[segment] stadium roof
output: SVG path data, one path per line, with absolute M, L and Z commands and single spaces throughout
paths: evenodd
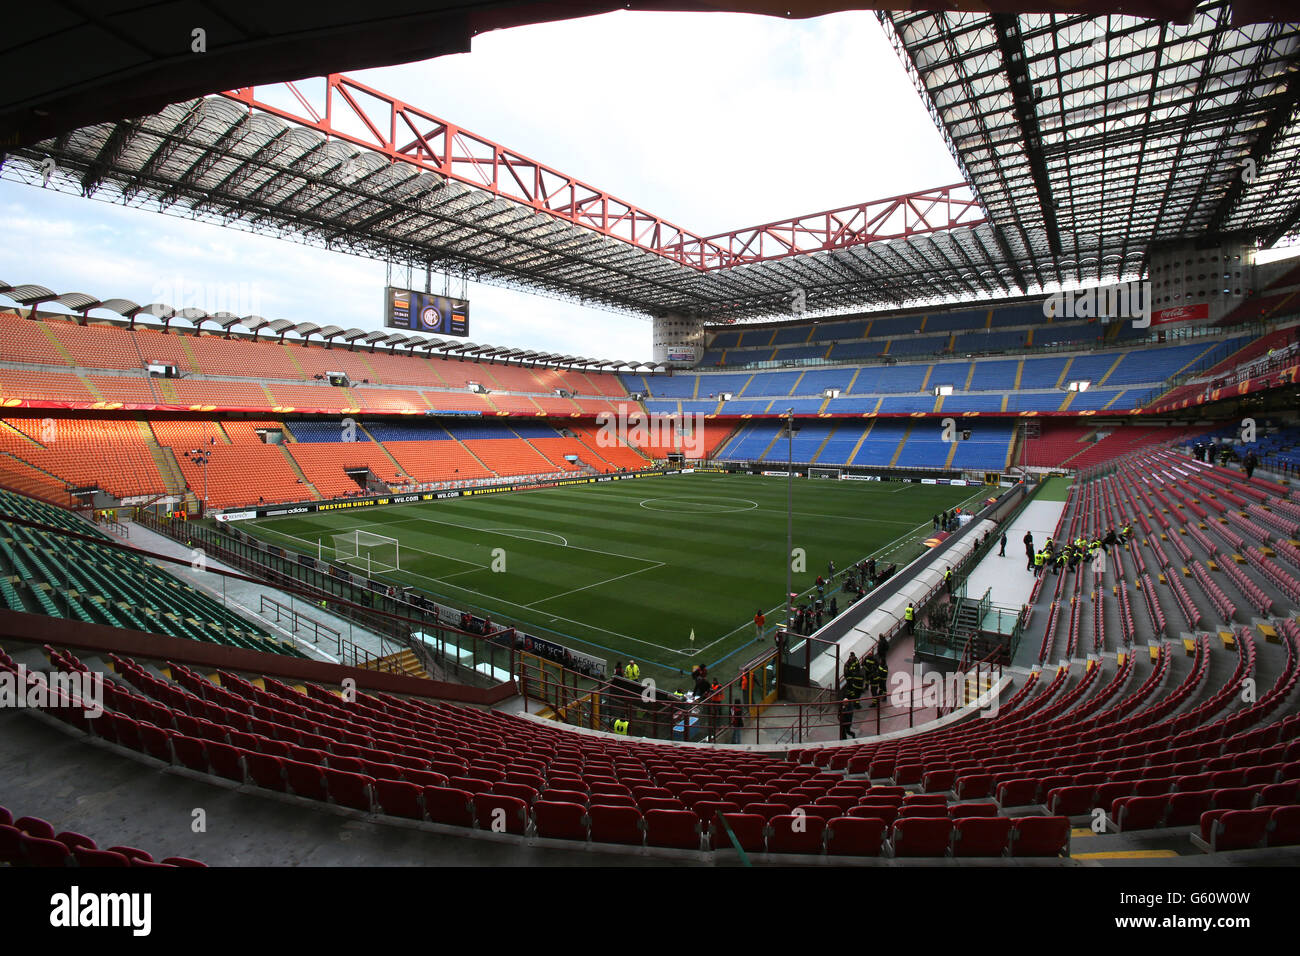
M 16 149 L 0 171 L 11 178 L 384 260 L 416 271 L 441 272 L 640 313 L 687 313 L 725 320 L 864 310 L 1014 296 L 1065 284 L 1140 275 L 1152 244 L 1241 232 L 1269 243 L 1295 229 L 1300 218 L 1297 131 L 1297 31 L 1295 25 L 1232 25 L 1228 3 L 1209 2 L 1184 24 L 1116 16 L 925 13 L 880 14 L 970 182 L 705 237 L 696 235 L 617 197 L 345 76 L 267 88 L 246 86 L 178 103 L 135 118 L 96 123 Z M 1186 16 L 1186 5 L 1152 3 L 1153 12 Z M 1254 163 L 1249 184 L 1241 180 L 1247 159 Z
M 1300 34 L 1294 24 L 1232 24 L 1232 6 L 1222 0 L 1203 4 L 1185 25 L 1126 16 L 1091 17 L 1030 14 L 879 13 L 961 168 L 983 202 L 997 237 L 1024 274 L 1023 287 L 1059 282 L 1127 279 L 1142 275 L 1152 245 L 1237 235 L 1270 245 L 1297 228 L 1300 211 Z
M 362 4 L 347 0 L 281 0 L 272 4 L 254 4 L 246 0 L 157 0 L 146 5 L 105 0 L 90 5 L 55 0 L 6 6 L 0 53 L 8 69 L 0 91 L 0 143 L 25 145 L 93 123 L 155 112 L 166 105 L 228 88 L 422 60 L 452 52 L 467 52 L 473 36 L 485 31 L 622 10 L 731 11 L 803 18 L 849 9 L 924 8 L 924 3 L 827 0 L 610 0 L 386 0 Z M 1134 15 L 1183 20 L 1196 5 L 1196 0 L 1127 0 L 1126 11 Z M 1278 17 L 1277 4 L 1267 0 L 1239 0 L 1234 6 L 1240 22 Z M 947 6 L 1004 12 L 1036 6 L 1024 0 L 957 0 Z M 1115 4 L 1106 0 L 1052 0 L 1058 12 L 1104 13 Z

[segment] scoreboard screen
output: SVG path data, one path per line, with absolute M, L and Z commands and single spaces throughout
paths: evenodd
M 401 329 L 417 333 L 446 336 L 467 337 L 469 304 L 467 300 L 458 299 L 391 287 L 385 289 L 385 327 Z

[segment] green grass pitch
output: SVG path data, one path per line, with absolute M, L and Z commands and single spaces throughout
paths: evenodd
M 399 539 L 402 569 L 373 576 L 415 587 L 448 605 L 491 612 L 492 619 L 614 661 L 631 657 L 666 678 L 702 662 L 725 676 L 752 655 L 742 650 L 754 641 L 753 614 L 761 606 L 773 624 L 780 615 L 785 587 L 787 480 L 777 477 L 699 473 L 389 506 L 372 510 L 329 512 L 256 521 L 243 528 L 268 541 L 314 555 L 323 540 L 322 557 L 333 559 L 334 534 L 358 529 Z M 804 593 L 832 559 L 837 569 L 868 556 L 901 566 L 921 552 L 935 512 L 988 497 L 992 489 L 897 483 L 796 479 L 793 483 L 793 545 L 806 551 L 806 571 L 794 574 L 795 589 Z

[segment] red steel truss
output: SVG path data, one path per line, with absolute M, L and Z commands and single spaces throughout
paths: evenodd
M 722 248 L 724 261 L 705 267 L 712 268 L 764 261 L 813 252 L 845 248 L 877 241 L 982 224 L 986 221 L 982 208 L 972 189 L 963 183 L 863 203 L 856 205 L 720 234 L 701 240 L 702 249 Z M 685 251 L 691 261 L 704 253 L 688 245 Z M 676 249 L 667 249 L 660 252 L 676 257 Z
M 237 102 L 399 161 L 514 201 L 541 212 L 702 271 L 710 270 L 980 224 L 987 220 L 973 190 L 965 184 L 940 187 L 704 238 L 564 173 L 339 73 L 325 76 L 323 98 L 310 96 L 295 82 L 225 90 L 221 95 Z M 283 93 L 281 106 L 267 99 L 278 91 Z

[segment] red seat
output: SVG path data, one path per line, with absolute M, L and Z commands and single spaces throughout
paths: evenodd
M 395 779 L 401 779 L 421 787 L 432 786 L 447 786 L 449 781 L 446 775 L 438 771 L 412 768 L 408 767 L 399 767 L 400 776 Z
M 535 791 L 541 791 L 546 785 L 545 777 L 540 773 L 529 772 L 518 769 L 511 769 L 506 774 L 503 782 L 519 784 L 531 787 Z
M 1171 827 L 1197 825 L 1203 813 L 1211 809 L 1214 790 L 1201 790 L 1190 792 L 1180 792 L 1169 794 L 1168 807 L 1164 824 Z
M 942 817 L 930 817 L 900 816 L 893 824 L 890 833 L 890 841 L 895 857 L 925 857 L 946 855 L 951 839 L 953 825 L 944 808 Z
M 1258 793 L 1258 788 L 1241 787 L 1239 788 L 1221 789 L 1214 791 L 1211 805 L 1212 809 L 1244 810 L 1254 808 Z
M 760 816 L 766 821 L 777 815 L 785 814 L 789 808 L 781 804 L 764 802 L 752 802 L 744 806 L 742 812 L 746 815 Z
M 423 796 L 425 811 L 432 822 L 456 826 L 469 827 L 474 825 L 473 794 L 468 791 L 453 787 L 441 787 L 432 786 L 424 788 Z
M 533 787 L 526 784 L 506 780 L 493 785 L 493 794 L 513 797 L 523 801 L 527 805 L 531 807 L 537 796 L 537 790 Z
M 1249 810 L 1225 810 L 1213 824 L 1208 842 L 1214 851 L 1223 851 L 1252 848 L 1264 845 L 1273 810 L 1268 808 Z
M 116 853 L 126 857 L 130 861 L 134 864 L 136 862 L 153 862 L 152 855 L 145 851 L 137 848 L 126 846 L 114 846 L 107 848 L 107 852 Z
M 1095 805 L 1094 799 L 1097 787 L 1092 785 L 1059 787 L 1048 792 L 1045 803 L 1050 813 L 1061 816 L 1074 816 L 1088 813 Z
M 675 797 L 652 796 L 648 797 L 637 798 L 637 807 L 643 814 L 649 810 L 656 809 L 684 810 L 688 809 L 682 801 Z M 706 802 L 701 800 L 701 804 Z
M 701 824 L 699 816 L 693 811 L 652 809 L 644 814 L 647 845 L 688 849 L 700 849 Z
M 324 801 L 328 798 L 324 777 L 323 767 L 289 759 L 282 761 L 289 791 L 298 796 L 314 800 Z
M 1038 778 L 1019 778 L 1019 779 L 1004 781 L 997 786 L 996 794 L 998 803 L 1003 807 L 1016 806 L 1026 806 L 1036 803 L 1039 785 Z
M 925 773 L 922 779 L 923 790 L 930 793 L 950 791 L 956 780 L 956 771 L 951 768 L 941 768 Z
M 909 805 L 904 804 L 899 810 L 897 819 L 910 818 L 936 818 L 951 819 L 947 805 L 931 805 L 927 804 Z
M 768 823 L 768 834 L 767 847 L 770 852 L 780 852 L 810 854 L 818 854 L 822 852 L 823 842 L 826 820 L 821 817 L 804 814 L 783 814 L 771 818 Z
M 474 763 L 467 768 L 466 776 L 494 783 L 505 781 L 506 771 L 497 765 Z
M 699 789 L 692 789 L 680 792 L 676 797 L 688 808 L 693 810 L 697 803 L 708 801 L 717 801 L 718 795 L 710 791 Z
M 334 803 L 369 813 L 372 809 L 372 797 L 375 780 L 369 776 L 335 769 L 325 769 L 324 774 L 327 793 Z
M 421 800 L 423 791 L 421 786 L 405 781 L 386 779 L 374 780 L 373 789 L 375 803 L 379 812 L 391 816 L 396 816 L 419 820 L 424 820 L 424 814 Z
M 963 817 L 954 820 L 951 849 L 953 857 L 1000 857 L 1007 851 L 1011 839 L 1012 822 L 1010 818 L 995 816 L 984 817 Z
M 1270 818 L 1267 834 L 1267 846 L 1288 846 L 1300 844 L 1300 805 L 1273 807 L 1270 812 Z
M 214 774 L 237 782 L 241 784 L 245 782 L 245 773 L 243 763 L 243 752 L 239 749 L 230 745 L 214 742 L 206 742 L 205 748 L 211 770 Z
M 1012 856 L 1056 857 L 1063 854 L 1069 856 L 1070 823 L 1069 818 L 1057 816 L 1014 818 L 1010 851 Z
M 1112 781 L 1097 785 L 1093 798 L 1095 807 L 1101 807 L 1105 812 L 1110 813 L 1116 800 L 1130 796 L 1133 792 L 1133 783 L 1129 781 Z
M 486 794 L 478 793 L 473 795 L 474 812 L 480 828 L 494 832 L 505 832 L 521 835 L 525 832 L 529 816 L 527 802 L 517 797 L 493 793 Z
M 803 804 L 794 809 L 804 812 L 806 815 L 819 817 L 825 821 L 844 814 L 839 807 L 832 805 L 810 804 Z
M 41 839 L 53 839 L 55 835 L 53 827 L 44 819 L 28 816 L 24 816 L 15 821 L 14 826 L 19 830 L 33 837 Z
M 181 766 L 205 773 L 209 772 L 209 764 L 206 754 L 206 741 L 201 739 L 180 734 L 176 734 L 171 739 L 171 744 L 174 762 Z
M 632 788 L 632 796 L 639 801 L 646 798 L 670 798 L 675 799 L 675 795 L 671 791 L 666 788 L 648 785 L 636 786 Z
M 941 794 L 915 794 L 904 794 L 902 801 L 902 806 L 906 807 L 913 806 L 947 806 L 947 800 L 945 796 Z
M 953 804 L 948 809 L 950 817 L 955 820 L 963 818 L 976 817 L 994 817 L 999 815 L 997 803 L 989 802 Z
M 94 850 L 83 848 L 75 848 L 72 853 L 79 867 L 128 867 L 132 864 L 127 857 L 119 853 L 103 850 Z
M 839 812 L 835 815 L 843 815 L 859 802 L 860 796 L 855 794 L 844 794 L 838 795 L 828 794 L 817 797 L 814 801 L 814 805 L 834 807 Z
M 170 747 L 170 740 L 175 732 L 167 728 L 158 727 L 147 723 L 142 723 L 139 727 L 142 751 L 156 759 L 172 763 L 172 753 Z
M 23 858 L 21 850 L 21 839 L 24 834 L 17 828 L 9 824 L 0 824 L 0 863 L 17 865 L 23 862 Z
M 729 813 L 716 814 L 710 822 L 709 837 L 709 846 L 715 850 L 733 849 L 733 844 L 727 831 L 728 827 L 742 849 L 747 852 L 763 852 L 765 847 L 767 818 L 761 815 L 746 812 L 740 813 Z M 725 819 L 726 827 L 722 826 Z
M 26 865 L 37 867 L 66 867 L 71 855 L 68 847 L 56 840 L 36 837 L 21 832 L 18 838 L 20 854 Z
M 492 793 L 492 781 L 482 778 L 459 775 L 449 777 L 447 786 L 472 793 Z
M 68 831 L 63 831 L 54 838 L 63 844 L 70 851 L 76 847 L 81 847 L 91 849 L 97 849 L 97 844 L 89 837 L 79 833 Z
M 589 826 L 586 805 L 540 799 L 533 804 L 537 835 L 546 838 L 587 841 Z
M 326 766 L 330 769 L 360 774 L 367 774 L 367 761 L 353 756 L 338 755 L 332 752 L 327 755 Z
M 858 816 L 838 816 L 826 822 L 826 852 L 831 855 L 880 856 L 888 825 L 884 820 L 877 818 L 865 818 Z
M 540 799 L 552 802 L 577 803 L 585 806 L 589 803 L 589 798 L 586 792 L 563 789 L 546 789 L 540 795 Z
M 595 842 L 640 845 L 644 844 L 644 833 L 641 828 L 642 816 L 639 810 L 634 806 L 612 806 L 601 804 L 593 804 L 588 811 L 591 841 Z
M 861 803 L 850 810 L 849 815 L 856 818 L 869 819 L 881 819 L 888 827 L 896 820 L 900 812 L 899 807 L 892 804 L 881 804 Z
M 281 758 L 257 753 L 245 753 L 244 759 L 249 778 L 257 787 L 283 792 L 286 786 L 284 776 L 283 762 Z
M 958 799 L 963 800 L 993 796 L 994 790 L 994 782 L 992 773 L 973 773 L 957 777 L 955 784 L 955 792 Z
M 1121 831 L 1155 828 L 1162 825 L 1168 807 L 1169 795 L 1154 795 L 1152 796 L 1129 796 L 1116 801 L 1112 816 Z

